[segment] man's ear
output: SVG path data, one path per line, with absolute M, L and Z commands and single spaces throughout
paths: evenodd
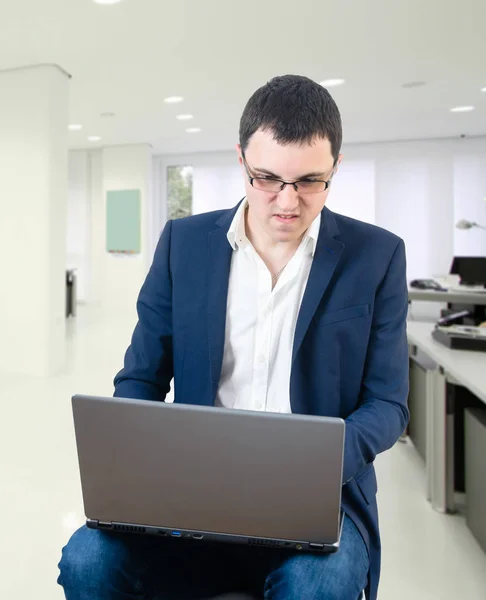
M 238 157 L 238 160 L 239 164 L 243 166 L 243 161 L 241 145 L 237 143 L 236 148 L 237 153 Z
M 335 172 L 336 174 L 339 169 L 339 167 L 344 157 L 344 155 L 343 154 L 339 154 L 338 159 L 336 163 L 335 170 Z

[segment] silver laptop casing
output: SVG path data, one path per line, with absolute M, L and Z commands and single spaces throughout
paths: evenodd
M 87 524 L 93 528 L 204 540 L 231 542 L 317 552 L 332 552 L 338 549 L 343 520 L 340 506 L 345 425 L 342 419 L 245 411 L 127 399 L 78 396 L 72 399 L 80 471 Z

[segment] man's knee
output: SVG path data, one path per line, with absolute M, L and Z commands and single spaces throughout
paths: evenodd
M 331 555 L 318 557 L 311 555 L 301 555 L 293 557 L 282 564 L 280 568 L 270 575 L 267 581 L 265 593 L 265 598 L 269 600 L 358 600 L 366 584 L 368 567 L 364 560 L 362 564 L 352 563 L 349 555 L 338 553 Z
M 59 564 L 60 574 L 58 583 L 65 588 L 78 589 L 86 589 L 86 586 L 100 589 L 103 585 L 99 585 L 108 578 L 108 573 L 113 574 L 113 565 L 123 563 L 124 555 L 124 549 L 119 537 L 96 530 L 92 530 L 84 526 L 74 534 L 62 552 L 62 557 Z
M 358 600 L 361 591 L 349 582 L 341 581 L 338 586 L 337 581 L 329 580 L 302 577 L 302 573 L 297 576 L 291 572 L 287 572 L 284 577 L 276 578 L 276 581 L 266 587 L 264 596 L 266 600 Z

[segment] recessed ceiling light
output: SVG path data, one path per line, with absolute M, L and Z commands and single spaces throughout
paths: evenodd
M 112 5 L 121 2 L 121 0 L 94 0 L 95 3 L 105 5 Z
M 426 85 L 426 82 L 424 81 L 410 81 L 412 82 L 407 82 L 403 84 L 402 83 L 402 88 L 409 89 L 417 88 L 422 87 Z
M 201 132 L 201 129 L 196 127 L 192 128 L 190 128 L 186 129 L 186 132 L 189 133 L 197 133 Z
M 164 102 L 168 104 L 175 104 L 183 102 L 184 98 L 179 96 L 172 96 L 164 99 Z
M 486 87 L 483 87 L 481 90 L 481 92 L 485 92 L 486 94 Z
M 69 130 L 72 131 L 78 131 L 82 129 L 82 125 L 78 124 L 70 124 L 68 127 Z
M 339 86 L 345 83 L 345 79 L 335 78 L 333 79 L 327 79 L 320 82 L 320 86 L 321 85 L 325 87 L 334 87 Z
M 456 106 L 458 107 L 451 108 L 450 111 L 456 113 L 470 112 L 476 109 L 475 108 L 474 106 Z
M 101 137 L 97 136 L 89 136 L 88 139 L 88 141 L 93 142 L 97 142 L 101 140 Z
M 182 115 L 177 115 L 177 117 L 176 118 L 181 121 L 186 121 L 191 120 L 195 117 L 193 115 L 189 114 L 180 114 Z

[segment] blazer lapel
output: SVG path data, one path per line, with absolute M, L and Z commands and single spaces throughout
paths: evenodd
M 333 214 L 329 209 L 323 208 L 320 231 L 315 254 L 308 281 L 300 309 L 295 332 L 292 359 L 293 363 L 316 311 L 321 301 L 339 262 L 345 245 L 335 238 L 340 234 Z
M 227 303 L 230 270 L 233 251 L 227 238 L 227 233 L 238 208 L 239 205 L 225 214 L 216 222 L 217 228 L 209 233 L 208 292 L 208 332 L 211 370 L 211 376 L 212 404 L 215 401 L 221 373 L 224 349 Z

